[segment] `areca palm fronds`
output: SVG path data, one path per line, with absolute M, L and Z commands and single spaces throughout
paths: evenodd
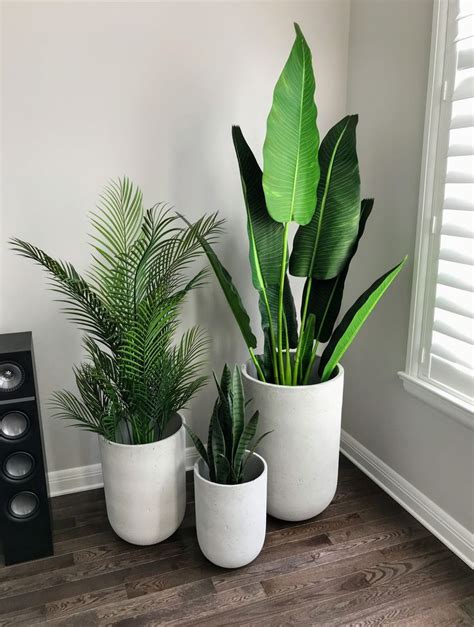
M 59 299 L 68 318 L 85 332 L 83 343 L 87 360 L 73 370 L 79 395 L 66 391 L 55 392 L 53 398 L 56 415 L 73 421 L 75 425 L 99 434 L 112 441 L 137 444 L 148 443 L 160 438 L 171 416 L 185 406 L 206 380 L 200 373 L 207 342 L 201 330 L 195 326 L 176 341 L 182 304 L 188 293 L 204 284 L 206 269 L 190 274 L 190 267 L 202 253 L 199 241 L 203 238 L 215 240 L 221 225 L 214 214 L 184 228 L 166 206 L 159 205 L 144 210 L 141 191 L 126 178 L 110 183 L 101 197 L 97 212 L 91 215 L 94 232 L 92 237 L 93 259 L 87 278 L 82 277 L 72 264 L 56 260 L 37 247 L 16 238 L 11 241 L 14 251 L 35 261 L 47 271 L 53 290 L 60 295 Z

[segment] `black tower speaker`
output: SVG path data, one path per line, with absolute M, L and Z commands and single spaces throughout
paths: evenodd
M 53 554 L 53 549 L 41 423 L 35 377 L 32 337 L 30 332 L 0 335 L 0 536 L 3 544 L 6 565 L 12 564 Z

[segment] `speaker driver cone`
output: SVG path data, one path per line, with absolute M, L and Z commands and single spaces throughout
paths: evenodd
M 21 518 L 22 519 L 30 517 L 36 512 L 39 506 L 39 501 L 37 496 L 33 493 L 24 491 L 19 493 L 12 497 L 8 507 L 10 514 L 17 518 Z
M 27 432 L 29 425 L 29 421 L 27 417 L 24 413 L 16 411 L 6 413 L 3 417 L 0 418 L 0 435 L 4 436 L 5 438 L 14 439 L 21 437 Z
M 15 452 L 7 457 L 4 463 L 4 472 L 9 478 L 16 479 L 23 479 L 30 475 L 33 472 L 35 464 L 33 457 L 29 453 L 23 452 Z
M 18 389 L 24 383 L 24 374 L 22 368 L 17 364 L 9 362 L 2 362 L 0 365 L 0 392 L 12 392 Z

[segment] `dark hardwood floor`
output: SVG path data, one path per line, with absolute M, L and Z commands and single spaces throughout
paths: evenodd
M 334 501 L 324 513 L 306 523 L 288 524 L 269 517 L 265 546 L 258 559 L 247 567 L 229 571 L 213 566 L 200 553 L 195 536 L 192 476 L 188 480 L 188 507 L 182 527 L 167 542 L 151 547 L 134 547 L 116 537 L 108 525 L 102 489 L 54 498 L 52 504 L 54 521 L 55 555 L 50 558 L 8 567 L 0 566 L 0 625 L 58 624 L 63 625 L 129 624 L 158 625 L 170 624 L 185 625 L 387 625 L 446 626 L 474 624 L 474 574 L 468 567 L 348 461 L 341 457 L 339 486 Z

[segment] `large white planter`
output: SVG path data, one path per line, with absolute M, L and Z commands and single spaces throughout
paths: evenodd
M 176 414 L 167 425 L 163 439 L 149 444 L 137 445 L 117 444 L 99 437 L 99 443 L 102 465 L 107 513 L 109 521 L 116 534 L 126 541 L 138 545 L 151 545 L 162 541 L 174 533 L 182 522 L 186 505 L 185 455 L 185 434 L 181 415 Z
M 199 546 L 207 559 L 219 566 L 226 568 L 236 568 L 248 564 L 258 556 L 264 544 L 266 528 L 267 467 L 263 458 L 254 453 L 248 463 L 246 469 L 247 482 L 235 485 L 224 485 L 209 481 L 207 465 L 200 459 L 195 463 L 194 472 L 196 527 Z
M 288 521 L 301 521 L 315 516 L 324 510 L 334 497 L 337 485 L 344 373 L 343 369 L 339 364 L 337 374 L 327 382 L 293 387 L 262 383 L 255 376 L 254 364 L 248 363 L 242 369 L 246 397 L 252 400 L 252 411 L 259 410 L 259 433 L 274 431 L 258 445 L 258 451 L 268 463 L 268 513 L 277 518 Z

